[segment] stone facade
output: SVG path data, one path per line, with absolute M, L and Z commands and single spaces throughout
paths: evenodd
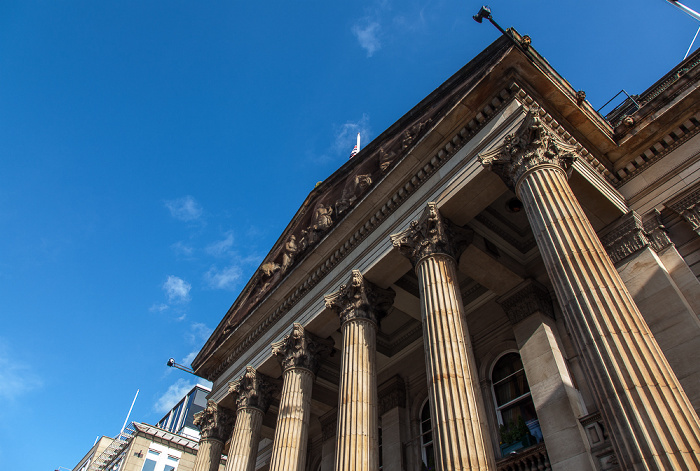
M 214 470 L 227 455 L 226 471 L 281 470 L 529 470 L 700 469 L 700 367 L 694 359 L 700 346 L 700 237 L 698 210 L 700 189 L 700 53 L 696 52 L 638 99 L 641 107 L 628 116 L 601 117 L 532 47 L 515 47 L 524 39 L 511 30 L 437 89 L 311 193 L 192 364 L 197 374 L 214 382 L 208 408 L 201 413 L 202 440 L 195 470 Z

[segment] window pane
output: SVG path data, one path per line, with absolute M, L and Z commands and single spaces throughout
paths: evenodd
M 434 451 L 432 441 L 432 432 L 430 410 L 429 404 L 427 401 L 421 412 L 421 441 L 423 465 L 423 470 L 435 470 L 435 462 Z
M 529 392 L 529 387 L 523 370 L 521 370 L 500 383 L 494 385 L 494 390 L 496 397 L 497 405 L 500 406 L 518 398 L 519 397 Z
M 155 469 L 156 463 L 157 462 L 150 459 L 146 459 L 143 466 L 142 471 L 154 471 Z
M 499 359 L 494 368 L 492 376 L 492 381 L 495 383 L 518 371 L 523 369 L 522 362 L 519 354 L 512 352 L 505 355 Z

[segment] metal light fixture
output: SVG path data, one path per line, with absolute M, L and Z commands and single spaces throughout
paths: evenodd
M 492 16 L 490 8 L 487 5 L 482 6 L 477 14 L 472 17 L 477 23 L 482 23 L 483 19 L 487 19 L 491 23 L 503 34 L 506 35 L 506 33 L 501 26 L 496 23 Z
M 167 362 L 167 366 L 176 368 L 189 373 L 191 374 L 195 374 L 193 370 L 192 369 L 180 364 L 176 363 L 174 358 L 170 358 Z
M 491 20 L 492 16 L 491 15 L 491 11 L 489 7 L 484 5 L 481 8 L 477 14 L 473 16 L 473 19 L 477 22 L 481 24 L 484 18 Z

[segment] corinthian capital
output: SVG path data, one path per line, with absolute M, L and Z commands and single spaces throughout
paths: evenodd
M 358 319 L 369 319 L 376 324 L 392 305 L 395 293 L 392 289 L 383 289 L 378 287 L 365 279 L 359 270 L 352 270 L 350 282 L 341 286 L 338 292 L 325 296 L 326 307 L 336 312 L 340 317 L 341 324 L 349 320 Z
M 450 221 L 441 216 L 436 203 L 429 202 L 421 217 L 417 220 L 411 222 L 407 229 L 399 233 L 390 236 L 394 247 L 398 248 L 401 253 L 409 259 L 414 266 L 423 258 L 438 253 L 442 253 L 457 258 L 459 249 L 470 242 L 473 235 L 470 231 L 453 225 Z
M 234 413 L 228 409 L 219 406 L 216 402 L 209 400 L 205 409 L 194 415 L 193 420 L 194 425 L 200 429 L 202 439 L 216 439 L 224 441 L 231 432 L 234 420 Z
M 529 108 L 525 119 L 516 132 L 507 136 L 499 147 L 478 156 L 483 166 L 495 172 L 511 189 L 515 190 L 522 177 L 531 170 L 540 166 L 551 165 L 560 167 L 568 174 L 577 157 L 576 146 L 565 143 L 553 132 L 547 127 L 540 117 L 540 107 Z
M 302 325 L 294 322 L 291 334 L 286 335 L 283 340 L 272 344 L 272 352 L 281 364 L 283 371 L 293 368 L 306 368 L 316 375 L 319 365 L 320 357 L 331 352 L 333 347 L 333 342 L 328 340 L 322 339 L 306 331 Z
M 251 407 L 258 409 L 265 413 L 269 406 L 272 395 L 276 389 L 274 385 L 274 381 L 270 378 L 257 372 L 252 366 L 247 366 L 246 370 L 240 379 L 229 383 L 229 391 L 236 396 L 236 405 L 238 409 Z

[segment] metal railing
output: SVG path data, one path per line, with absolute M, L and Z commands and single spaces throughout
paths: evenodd
M 498 471 L 551 471 L 551 466 L 545 445 L 543 442 L 532 447 L 524 449 L 516 454 L 507 456 L 497 462 L 497 467 Z

